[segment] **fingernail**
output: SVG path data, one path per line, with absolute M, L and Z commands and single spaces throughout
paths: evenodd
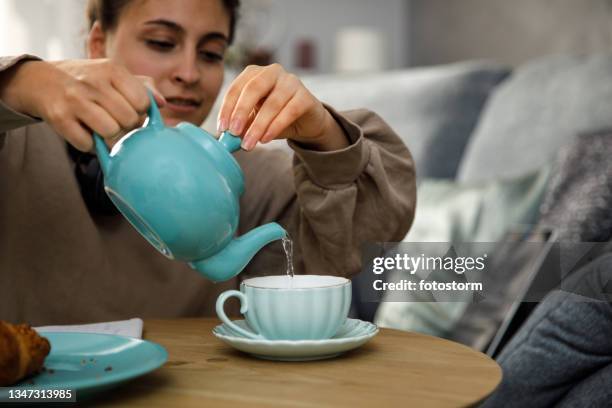
M 260 133 L 252 128 L 249 128 L 247 132 L 245 134 L 244 139 L 247 140 L 253 141 L 255 142 L 262 138 L 261 137 Z
M 242 150 L 246 150 L 246 151 L 250 150 L 248 146 L 247 141 L 246 139 L 243 139 L 241 143 L 241 148 Z
M 242 129 L 242 124 L 240 120 L 238 119 L 234 119 L 231 123 L 229 128 L 231 133 L 235 135 L 239 135 L 241 133 Z
M 254 146 L 254 143 L 252 138 L 248 138 L 246 137 L 242 140 L 241 147 L 244 150 L 250 151 Z
M 222 132 L 226 131 L 228 126 L 227 123 L 227 119 L 223 118 L 222 118 L 218 120 L 217 125 L 217 130 L 218 132 Z

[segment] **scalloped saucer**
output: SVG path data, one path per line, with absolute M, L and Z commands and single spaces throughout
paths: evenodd
M 325 359 L 334 357 L 363 345 L 378 333 L 378 327 L 372 323 L 356 319 L 348 319 L 333 338 L 322 340 L 256 340 L 247 338 L 237 333 L 223 323 L 213 328 L 213 334 L 222 341 L 237 349 L 262 359 L 285 361 L 305 361 Z M 251 330 L 245 320 L 236 320 L 235 323 L 246 330 Z

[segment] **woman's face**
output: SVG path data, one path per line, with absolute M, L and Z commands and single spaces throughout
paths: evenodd
M 209 113 L 222 85 L 224 68 L 223 59 L 228 42 L 229 32 L 229 16 L 220 0 L 134 0 L 122 10 L 116 29 L 104 34 L 104 55 L 95 55 L 90 51 L 90 57 L 106 57 L 125 66 L 132 74 L 152 77 L 158 90 L 164 95 L 168 103 L 161 111 L 167 125 L 174 125 L 184 120 L 199 126 Z

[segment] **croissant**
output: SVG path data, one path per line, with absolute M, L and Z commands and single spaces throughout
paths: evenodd
M 38 372 L 42 369 L 44 360 L 50 351 L 50 346 L 49 341 L 45 338 L 40 336 L 30 325 L 24 324 L 15 325 L 0 321 L 0 386 L 6 386 L 17 383 L 21 380 Z

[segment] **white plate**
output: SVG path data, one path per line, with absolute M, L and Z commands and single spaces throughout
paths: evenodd
M 288 361 L 304 361 L 324 359 L 334 357 L 345 352 L 356 348 L 364 344 L 377 334 L 379 330 L 374 324 L 356 319 L 348 319 L 336 335 L 330 339 L 322 340 L 257 340 L 247 338 L 237 333 L 224 324 L 216 326 L 213 330 L 213 334 L 222 341 L 237 349 L 262 359 Z M 251 330 L 245 320 L 237 320 L 233 322 L 247 330 Z

